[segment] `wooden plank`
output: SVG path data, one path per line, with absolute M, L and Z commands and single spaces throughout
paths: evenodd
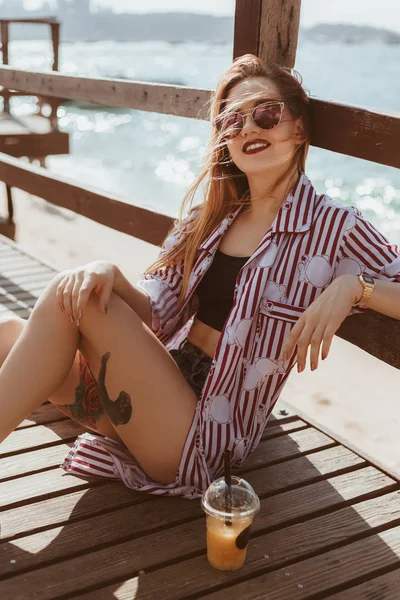
M 261 20 L 261 12 L 262 0 L 236 0 L 235 13 L 234 36 L 233 59 L 248 53 L 258 55 Z
M 289 68 L 293 68 L 295 64 L 300 18 L 301 0 L 262 0 L 258 55 L 267 62 L 273 62 Z
M 278 438 L 269 439 L 261 441 L 253 452 L 248 456 L 240 470 L 241 473 L 266 465 L 297 457 L 302 454 L 307 454 L 310 452 L 322 450 L 324 448 L 331 448 L 337 445 L 336 441 L 313 428 L 310 428 L 300 431 L 289 433 Z
M 41 600 L 48 600 L 62 594 L 69 595 L 89 587 L 128 576 L 141 570 L 160 568 L 173 561 L 175 565 L 175 577 L 162 572 L 158 579 L 158 590 L 163 592 L 146 594 L 156 573 L 146 575 L 140 586 L 141 598 L 167 597 L 167 589 L 171 598 L 188 597 L 188 584 L 192 582 L 197 589 L 204 590 L 211 584 L 226 582 L 230 585 L 246 574 L 253 576 L 257 570 L 270 569 L 332 547 L 333 544 L 350 542 L 359 535 L 366 536 L 362 541 L 371 548 L 371 539 L 375 541 L 372 552 L 365 558 L 359 547 L 353 555 L 354 562 L 359 558 L 359 567 L 364 568 L 363 561 L 369 562 L 369 569 L 388 567 L 400 560 L 394 553 L 400 551 L 400 526 L 378 535 L 389 541 L 394 552 L 384 554 L 384 543 L 377 543 L 373 534 L 380 526 L 394 524 L 400 515 L 399 491 L 357 504 L 357 511 L 350 507 L 293 525 L 282 530 L 260 534 L 268 525 L 268 513 L 264 510 L 261 517 L 255 521 L 253 542 L 249 547 L 247 564 L 239 571 L 227 573 L 207 568 L 205 553 L 205 518 L 201 517 L 190 522 L 138 537 L 133 532 L 132 539 L 122 540 L 118 545 L 85 552 L 78 556 L 66 559 L 60 564 L 54 564 L 15 576 L 2 582 L 2 591 L 15 600 L 28 600 L 41 585 Z M 245 582 L 254 593 L 241 596 L 245 586 L 238 583 L 234 594 L 240 598 L 260 598 L 259 594 L 266 589 L 260 576 Z M 24 540 L 27 553 L 38 556 L 37 538 L 30 545 Z M 329 578 L 318 577 L 320 591 L 329 587 Z M 267 588 L 273 592 L 271 598 L 293 598 L 293 596 L 277 596 L 272 582 Z M 331 552 L 326 553 L 313 558 L 321 563 L 323 557 L 329 562 Z M 350 579 L 352 570 L 339 566 L 340 570 Z M 80 535 L 83 544 L 92 544 L 93 538 L 86 541 L 89 536 Z M 227 588 L 221 597 L 232 598 L 232 589 Z M 25 557 L 16 548 L 14 556 L 18 556 L 20 562 Z M 283 590 L 288 581 L 283 572 L 281 579 Z M 76 549 L 77 542 L 71 539 L 67 547 Z M 154 503 L 146 509 L 157 509 L 161 503 Z M 90 529 L 95 537 L 101 526 Z M 186 503 L 185 512 L 192 510 L 191 503 Z M 177 562 L 185 559 L 185 569 Z M 219 598 L 219 593 L 213 590 L 213 598 Z M 341 555 L 344 548 L 332 551 Z M 377 565 L 371 564 L 377 553 Z M 359 543 L 348 544 L 345 548 L 351 548 Z M 306 563 L 307 559 L 287 569 Z M 271 553 L 269 559 L 264 558 L 267 551 Z M 136 532 L 132 524 L 127 530 Z M 333 572 L 339 570 L 336 561 Z M 293 593 L 293 578 L 291 578 L 291 593 Z M 384 510 L 384 506 L 391 506 L 389 511 Z M 52 559 L 49 546 L 48 560 Z M 115 517 L 115 513 L 110 513 L 109 518 Z M 171 540 L 180 540 L 172 545 Z M 110 527 L 109 536 L 114 534 Z M 180 584 L 183 593 L 177 589 Z M 277 580 L 277 570 L 273 574 Z M 257 588 L 252 584 L 257 580 Z M 23 593 L 33 594 L 24 597 Z
M 71 210 L 95 221 L 153 244 L 160 245 L 171 227 L 172 219 L 166 215 L 158 214 L 146 209 L 131 205 L 120 199 L 106 195 L 92 188 L 79 186 L 71 180 L 54 175 L 42 168 L 31 165 L 25 165 L 19 160 L 1 153 L 0 158 L 0 180 L 4 181 L 13 186 L 40 197 L 54 204 Z
M 19 23 L 40 24 L 51 24 L 55 22 L 56 22 L 56 17 L 42 17 L 40 18 L 22 18 L 4 19 L 0 19 L 0 23 Z
M 145 502 L 89 518 L 73 523 L 67 523 L 51 529 L 19 538 L 17 544 L 9 546 L 6 553 L 0 554 L 0 572 L 2 577 L 13 574 L 17 571 L 34 568 L 35 570 L 47 563 L 63 560 L 69 556 L 76 554 L 78 548 L 80 553 L 94 551 L 101 547 L 110 546 L 124 540 L 128 535 L 136 538 L 147 535 L 155 530 L 166 530 L 202 517 L 202 512 L 198 502 L 189 502 L 181 498 L 172 498 L 167 501 Z M 15 560 L 16 564 L 9 561 Z
M 60 444 L 51 446 L 46 448 L 40 448 L 29 452 L 25 452 L 21 454 L 13 455 L 1 459 L 1 469 L 0 482 L 14 478 L 32 474 L 41 471 L 57 468 L 63 461 L 73 443 L 73 440 L 68 444 Z
M 72 523 L 126 506 L 133 506 L 145 502 L 158 501 L 156 497 L 131 490 L 118 481 L 105 481 L 103 485 L 94 487 L 87 484 L 86 487 L 77 491 L 73 490 L 58 496 L 23 505 L 9 510 L 2 511 L 1 518 L 1 537 L 2 541 L 14 539 L 68 523 Z M 32 520 L 32 511 L 36 517 Z
M 314 127 L 313 125 L 312 145 L 322 148 L 329 149 L 342 154 L 372 161 L 389 166 L 400 168 L 400 157 L 397 150 L 400 137 L 400 117 L 392 115 L 380 113 L 376 111 L 352 107 L 342 104 L 319 100 L 311 98 Z
M 22 71 L 3 66 L 0 70 L 0 85 L 13 89 L 51 97 L 87 101 L 103 105 L 144 110 L 193 118 L 208 119 L 207 107 L 213 90 L 195 89 L 180 86 L 169 86 L 131 81 L 71 77 L 54 72 L 38 73 Z M 312 105 L 314 128 L 311 143 L 319 147 L 365 159 L 390 166 L 400 167 L 400 156 L 397 149 L 400 132 L 400 117 L 312 98 Z M 294 33 L 298 16 L 297 0 L 263 0 L 267 4 L 275 5 L 274 20 L 267 20 L 263 27 L 276 28 L 279 20 L 291 19 L 292 29 L 286 40 L 281 37 L 281 52 L 287 57 L 293 56 Z M 282 4 L 282 13 L 278 7 Z
M 185 86 L 174 86 L 106 78 L 100 78 L 76 77 L 54 72 L 31 72 L 4 66 L 0 68 L 0 85 L 14 90 L 30 92 L 34 95 L 89 102 L 119 108 L 132 108 L 166 114 L 171 114 L 193 118 L 207 118 L 208 104 L 210 96 L 210 90 L 190 88 Z
M 42 425 L 53 422 L 58 421 L 63 421 L 69 419 L 65 414 L 60 411 L 57 407 L 49 403 L 47 403 L 42 405 L 32 412 L 30 416 L 25 419 L 16 429 L 20 429 L 37 425 Z
M 103 485 L 106 480 L 98 478 L 91 478 L 87 480 L 70 474 L 66 475 L 64 471 L 60 469 L 54 469 L 44 472 L 38 473 L 1 483 L 0 492 L 0 509 L 13 509 L 23 504 L 29 504 L 52 497 L 58 496 L 66 492 L 70 492 L 74 490 L 80 490 Z
M 273 572 L 236 584 L 235 593 L 241 600 L 260 598 L 260 590 L 268 590 L 268 600 L 302 600 L 311 597 L 315 594 L 326 598 L 329 593 L 336 592 L 335 588 L 348 587 L 358 578 L 371 578 L 372 574 L 381 575 L 382 569 L 391 570 L 400 567 L 400 527 L 394 527 L 331 551 L 285 567 Z M 218 592 L 214 592 L 208 597 L 214 600 L 231 599 L 232 589 L 226 588 Z M 288 571 L 291 576 L 285 576 Z
M 50 529 L 46 531 L 19 538 L 19 543 L 0 558 L 0 571 L 2 575 L 39 566 L 51 560 L 60 560 L 74 554 L 77 547 L 82 552 L 87 552 L 102 546 L 108 546 L 124 540 L 127 530 L 137 537 L 150 534 L 153 530 L 166 529 L 198 519 L 202 520 L 203 514 L 199 502 L 188 502 L 181 498 L 173 498 L 139 506 L 125 508 L 76 523 Z M 395 521 L 400 511 L 400 492 L 396 491 L 357 503 L 357 511 L 342 505 L 340 493 L 331 493 L 330 510 L 341 507 L 344 509 L 313 519 L 316 513 L 310 510 L 310 502 L 316 507 L 313 486 L 302 489 L 301 504 L 292 493 L 289 511 L 292 519 L 282 518 L 283 513 L 280 509 L 280 496 L 275 498 L 272 504 L 266 500 L 262 502 L 261 516 L 257 520 L 257 531 L 265 532 L 265 528 L 272 532 L 278 525 L 285 526 L 292 525 L 293 538 L 303 535 L 303 531 L 307 524 L 294 522 L 307 517 L 311 519 L 308 545 L 313 550 L 314 530 L 320 544 L 332 544 L 329 530 L 337 530 L 349 537 L 353 537 L 358 534 L 358 529 L 365 530 L 367 522 L 369 527 L 377 527 Z M 289 551 L 279 539 L 274 544 L 270 544 L 280 549 L 281 554 Z M 204 551 L 203 536 L 198 536 L 197 542 Z M 302 543 L 299 552 L 303 554 L 307 553 L 307 547 Z M 284 541 L 291 539 L 285 531 Z M 12 558 L 16 561 L 17 567 L 9 562 Z M 279 513 L 280 517 L 276 519 L 275 510 Z M 47 548 L 39 553 L 39 548 Z M 238 576 L 246 574 L 241 571 Z M 198 590 L 189 589 L 191 593 Z M 208 584 L 217 583 L 213 580 Z M 287 503 L 282 493 L 282 499 Z M 335 523 L 340 523 L 339 529 Z
M 0 151 L 15 157 L 21 157 L 25 156 L 32 157 L 38 157 L 52 155 L 69 154 L 70 150 L 69 139 L 69 134 L 57 130 L 44 134 L 29 133 L 19 134 L 2 134 L 0 126 Z
M 322 480 L 331 475 L 351 470 L 356 470 L 366 465 L 365 461 L 347 450 L 340 447 L 322 451 L 261 469 L 246 474 L 246 478 L 260 496 L 275 493 L 284 489 L 291 489 L 305 484 Z M 1 484 L 0 507 L 9 508 L 28 502 L 33 502 L 48 496 L 55 496 L 66 490 L 71 491 L 74 487 L 79 489 L 88 486 L 102 485 L 103 481 L 98 478 L 89 478 L 87 482 L 83 479 L 70 474 L 66 475 L 60 468 L 7 481 Z
M 39 425 L 35 427 L 20 429 L 16 429 L 4 440 L 0 446 L 0 456 L 7 456 L 11 454 L 17 454 L 30 449 L 48 446 L 52 444 L 60 444 L 64 441 L 72 440 L 82 433 L 86 431 L 80 424 L 68 418 L 67 420 L 48 424 L 45 426 Z
M 40 276 L 44 274 L 49 274 L 49 269 L 45 266 L 37 262 L 32 260 L 30 264 L 22 264 L 18 265 L 8 264 L 1 264 L 1 273 L 2 277 L 6 278 L 10 278 L 15 275 L 20 277 L 26 274 L 30 275 L 34 273 Z
M 0 480 L 12 477 L 18 477 L 36 472 L 45 469 L 55 468 L 61 464 L 72 444 L 72 439 L 69 444 L 60 444 L 37 448 L 33 446 L 22 453 L 13 454 L 1 459 Z M 260 455 L 264 451 L 265 456 L 256 455 L 252 460 L 245 463 L 250 467 L 260 465 L 265 466 L 281 459 L 287 460 L 296 455 L 295 448 L 292 441 L 288 444 L 280 440 L 276 443 L 266 446 L 262 443 Z M 332 444 L 321 444 L 321 438 L 308 435 L 308 438 L 299 439 L 294 437 L 294 441 L 299 443 L 299 449 L 302 454 L 328 447 Z M 40 437 L 40 442 L 53 442 L 52 424 L 49 424 L 50 431 L 46 436 Z M 64 418 L 65 429 L 63 435 L 63 439 L 68 439 L 68 426 L 69 418 Z M 289 433 L 281 430 L 279 437 L 283 438 Z M 21 430 L 28 434 L 34 427 Z M 310 427 L 307 432 L 313 431 Z M 267 454 L 271 449 L 271 455 Z M 277 435 L 272 439 L 276 440 Z M 25 443 L 30 443 L 30 440 Z
M 272 578 L 269 587 L 264 586 L 262 577 L 258 578 L 258 587 L 253 586 L 251 596 L 243 592 L 246 583 L 259 572 L 272 571 L 278 581 L 290 577 L 292 596 L 282 596 L 282 598 L 305 598 L 304 592 L 299 592 L 293 580 L 291 562 L 313 554 L 324 552 L 334 544 L 350 542 L 358 536 L 366 533 L 371 536 L 379 527 L 393 524 L 400 512 L 399 491 L 357 504 L 357 510 L 349 507 L 275 531 L 268 527 L 267 515 L 264 515 L 264 531 L 256 519 L 253 536 L 250 542 L 246 562 L 240 570 L 228 573 L 215 570 L 209 567 L 204 555 L 185 561 L 183 570 L 181 562 L 158 570 L 153 570 L 136 581 L 140 590 L 140 600 L 150 600 L 161 597 L 165 600 L 177 600 L 183 598 L 203 596 L 205 591 L 212 592 L 204 596 L 210 598 L 246 598 L 269 599 L 277 587 Z M 115 584 L 101 590 L 77 597 L 86 600 L 104 600 L 111 597 L 110 592 L 112 587 L 116 588 Z M 125 592 L 117 596 L 119 600 L 128 598 L 121 580 L 117 588 Z M 198 525 L 197 538 L 203 538 L 201 529 L 206 527 L 204 522 Z M 386 502 L 395 513 L 388 515 L 385 509 Z M 228 586 L 219 596 L 214 588 Z M 237 582 L 244 579 L 245 583 L 237 588 Z M 321 587 L 323 590 L 323 577 L 321 577 Z M 261 530 L 263 534 L 255 537 Z M 340 564 L 336 569 L 343 569 Z M 146 568 L 142 562 L 142 569 Z
M 134 491 L 117 482 L 106 482 L 100 488 L 96 487 L 68 493 L 57 497 L 38 501 L 34 503 L 35 520 L 31 519 L 33 507 L 29 504 L 1 512 L 1 539 L 15 538 L 69 522 L 73 522 L 125 506 L 134 502 L 160 501 L 158 497 Z M 312 485 L 313 494 L 310 494 L 307 486 L 279 494 L 270 498 L 268 506 L 273 510 L 270 527 L 283 522 L 291 522 L 309 514 L 318 514 L 330 508 L 344 506 L 354 498 L 362 499 L 384 492 L 393 491 L 395 485 L 393 481 L 372 467 L 366 467 L 354 472 L 332 477 Z
M 349 589 L 340 591 L 339 593 L 329 597 L 329 600 L 399 600 L 400 576 L 400 568 L 395 569 L 395 570 L 380 576 L 369 579 L 365 582 Z

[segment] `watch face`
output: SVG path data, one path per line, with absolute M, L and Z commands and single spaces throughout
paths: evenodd
M 362 276 L 365 282 L 372 284 L 376 283 L 375 282 L 374 279 L 370 275 L 364 274 L 362 275 L 364 276 Z

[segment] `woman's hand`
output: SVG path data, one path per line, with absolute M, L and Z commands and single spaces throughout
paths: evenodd
M 313 303 L 308 307 L 292 329 L 285 342 L 283 349 L 283 359 L 288 361 L 297 343 L 297 351 L 298 373 L 302 372 L 306 364 L 308 347 L 310 346 L 310 366 L 312 371 L 317 368 L 321 345 L 322 344 L 322 360 L 328 356 L 333 336 L 362 295 L 362 286 L 357 277 L 352 275 L 343 275 L 335 279 Z
M 61 310 L 66 312 L 71 322 L 79 326 L 82 317 L 91 293 L 94 290 L 99 297 L 99 309 L 107 314 L 107 305 L 113 288 L 116 271 L 116 266 L 105 261 L 96 261 L 64 272 L 64 276 L 59 284 L 57 291 L 57 298 Z

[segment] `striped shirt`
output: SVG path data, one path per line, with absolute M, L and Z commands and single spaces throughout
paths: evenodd
M 200 497 L 213 479 L 223 474 L 223 452 L 230 448 L 233 467 L 242 465 L 247 456 L 257 447 L 270 414 L 296 361 L 296 349 L 286 362 L 282 356 L 283 344 L 292 327 L 307 308 L 338 275 L 367 273 L 378 279 L 400 282 L 400 252 L 364 218 L 358 209 L 341 205 L 325 195 L 318 195 L 304 173 L 281 207 L 273 223 L 252 255 L 239 272 L 236 282 L 232 308 L 224 325 L 184 448 L 176 480 L 167 485 L 154 482 L 142 471 L 132 455 L 119 442 L 91 434 L 80 436 L 63 465 L 64 470 L 74 473 L 74 465 L 85 473 L 119 478 L 129 487 L 157 494 L 178 494 L 188 498 Z M 200 246 L 191 272 L 183 306 L 177 307 L 183 279 L 183 261 L 143 276 L 138 285 L 149 294 L 152 311 L 152 329 L 168 349 L 176 348 L 187 335 L 195 315 L 196 305 L 194 291 L 211 264 L 223 236 L 240 211 L 240 207 L 230 212 Z M 185 234 L 186 221 L 180 231 L 177 225 L 164 242 L 161 253 L 167 253 Z

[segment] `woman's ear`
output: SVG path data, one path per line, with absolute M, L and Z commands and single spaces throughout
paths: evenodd
M 300 144 L 304 143 L 305 139 L 305 133 L 304 122 L 303 117 L 299 117 L 295 122 L 295 129 L 294 136 L 296 144 Z

